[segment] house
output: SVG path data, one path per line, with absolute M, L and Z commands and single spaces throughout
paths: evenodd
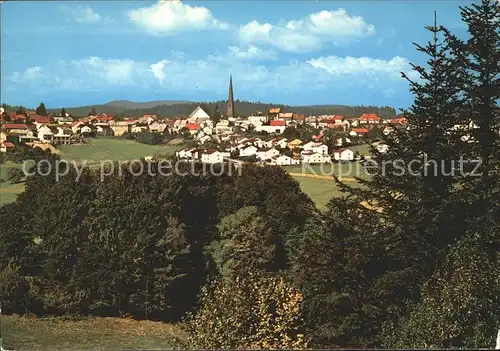
M 349 133 L 350 136 L 356 137 L 360 137 L 365 136 L 368 134 L 369 130 L 365 128 L 353 128 Z
M 258 150 L 257 147 L 253 146 L 254 145 L 251 145 L 244 147 L 240 149 L 240 156 L 249 156 L 256 155 Z
M 268 116 L 269 120 L 277 118 L 281 111 L 281 109 L 279 108 L 270 108 L 268 112 Z
M 0 144 L 0 152 L 6 153 L 7 152 L 13 151 L 15 147 L 13 143 L 11 142 L 5 141 Z
M 79 133 L 83 136 L 90 136 L 94 135 L 96 131 L 94 126 L 89 125 L 84 125 L 79 129 Z
M 301 146 L 303 142 L 299 139 L 295 139 L 289 142 L 288 142 L 287 146 L 290 150 L 291 149 L 297 148 Z
M 307 152 L 307 151 L 311 151 L 315 153 L 319 153 L 324 155 L 328 154 L 328 146 L 322 143 L 314 142 L 312 141 L 307 143 L 303 146 L 303 150 Z
M 104 123 L 108 123 L 112 121 L 113 121 L 113 115 L 109 114 L 105 114 L 103 113 L 99 115 L 98 114 L 97 118 L 96 118 L 98 122 Z
M 96 134 L 103 136 L 113 136 L 114 134 L 114 132 L 112 128 L 108 125 L 104 125 L 100 124 L 101 125 L 96 125 Z
M 200 125 L 197 123 L 187 123 L 185 127 L 190 131 L 188 132 L 192 135 L 195 135 L 200 129 Z
M 70 144 L 71 142 L 72 133 L 71 129 L 58 126 L 56 128 L 56 132 L 53 131 L 53 142 L 55 145 L 64 144 Z
M 275 146 L 281 148 L 286 148 L 287 146 L 287 139 L 282 137 L 277 137 L 273 139 L 268 143 L 270 144 L 269 147 L 273 147 Z
M 23 135 L 27 134 L 28 130 L 28 128 L 25 124 L 13 123 L 6 123 L 1 126 L 0 130 L 4 131 L 8 133 L 15 134 Z
M 390 133 L 394 132 L 394 127 L 390 126 L 385 126 L 385 127 L 382 132 L 385 136 L 389 135 Z
M 189 115 L 188 120 L 189 122 L 194 123 L 195 123 L 201 120 L 210 120 L 210 116 L 209 115 L 201 106 L 197 106 L 193 112 Z
M 382 153 L 386 153 L 388 151 L 389 147 L 386 143 L 379 143 L 376 147 L 378 152 Z
M 206 135 L 201 136 L 198 140 L 199 143 L 204 144 L 212 140 L 212 137 L 208 135 L 204 134 Z
M 51 122 L 51 117 L 47 116 L 40 116 L 36 115 L 30 118 L 32 122 L 36 123 L 45 124 L 50 124 Z
M 271 164 L 274 164 L 279 166 L 294 165 L 299 164 L 300 162 L 300 160 L 290 157 L 286 155 L 278 155 L 280 156 L 276 156 L 271 159 Z
M 370 114 L 364 113 L 359 119 L 359 123 L 362 124 L 376 124 L 380 123 L 380 117 L 377 116 L 377 114 Z
M 52 129 L 49 126 L 45 125 L 39 125 L 38 128 L 37 135 L 40 142 L 45 143 L 53 143 L 53 137 L 54 133 Z
M 343 148 L 344 149 L 339 149 L 334 152 L 334 159 L 338 161 L 350 161 L 354 160 L 354 157 L 355 155 L 353 151 L 349 149 Z
M 259 150 L 257 153 L 257 157 L 261 160 L 268 160 L 272 158 L 280 155 L 279 151 L 274 148 L 270 148 L 270 149 Z
M 279 113 L 278 115 L 278 119 L 282 119 L 286 121 L 291 121 L 293 119 L 293 115 L 295 114 L 291 113 Z
M 145 131 L 147 131 L 148 128 L 147 125 L 135 125 L 131 127 L 131 132 L 135 134 L 136 133 L 141 133 Z
M 218 122 L 215 127 L 215 133 L 218 134 L 226 133 L 230 133 L 234 130 L 233 129 L 229 124 L 231 123 L 227 120 L 223 120 L 219 122 Z
M 319 154 L 321 153 L 316 153 L 311 151 L 307 151 L 302 153 L 302 162 L 311 164 L 316 163 L 326 163 L 331 162 L 331 158 L 327 155 Z
M 204 163 L 222 163 L 223 161 L 223 155 L 221 152 L 214 150 L 206 150 L 208 151 L 204 151 L 201 155 L 201 161 Z
M 198 159 L 198 152 L 197 148 L 193 147 L 189 147 L 176 152 L 176 156 L 181 159 Z

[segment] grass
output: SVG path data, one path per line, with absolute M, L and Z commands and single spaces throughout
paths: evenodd
M 371 149 L 369 144 L 361 144 L 359 145 L 350 146 L 346 147 L 348 148 L 354 152 L 358 152 L 361 156 L 370 156 L 371 154 Z
M 11 350 L 82 350 L 86 349 L 99 350 L 148 349 L 172 349 L 174 338 L 180 336 L 179 330 L 173 325 L 161 322 L 143 321 L 137 321 L 123 318 L 95 317 L 76 319 L 50 318 L 21 317 L 16 316 L 1 316 L 1 335 L 4 349 Z
M 115 138 L 93 138 L 88 140 L 88 144 L 76 145 L 62 145 L 58 147 L 61 158 L 80 163 L 86 161 L 87 165 L 97 164 L 102 160 L 120 161 L 133 160 L 148 156 L 162 156 L 174 154 L 179 147 L 165 144 L 155 145 L 142 144 L 135 141 Z
M 7 162 L 0 165 L 0 179 L 3 179 L 4 181 L 0 183 L 0 206 L 4 204 L 10 203 L 15 201 L 18 194 L 24 191 L 24 184 L 22 183 L 13 184 L 9 181 L 7 181 L 8 173 L 10 168 L 21 168 L 22 164 L 15 163 L 11 162 Z
M 92 138 L 87 144 L 77 145 L 62 145 L 58 147 L 60 158 L 81 163 L 86 159 L 86 165 L 91 166 L 99 164 L 101 160 L 122 161 L 137 159 L 142 157 L 158 155 L 163 156 L 173 154 L 180 147 L 176 145 L 152 145 L 142 144 L 135 141 L 115 138 Z M 15 201 L 18 194 L 24 191 L 24 183 L 11 184 L 10 181 L 0 182 L 0 205 L 7 204 Z M 0 178 L 6 180 L 9 168 L 16 167 L 20 168 L 22 164 L 7 162 L 4 164 L 0 165 Z

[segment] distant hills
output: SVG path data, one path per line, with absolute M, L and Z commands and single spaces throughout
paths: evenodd
M 116 100 L 104 104 L 65 108 L 67 112 L 74 116 L 86 116 L 94 109 L 99 113 L 113 114 L 118 117 L 137 117 L 146 114 L 153 114 L 162 117 L 180 117 L 189 115 L 197 106 L 202 106 L 207 113 L 212 114 L 217 105 L 220 112 L 224 115 L 226 108 L 226 101 L 202 102 L 180 101 L 167 100 L 163 101 L 140 102 L 136 102 L 125 100 Z M 394 117 L 397 113 L 393 107 L 363 106 L 329 105 L 292 106 L 279 104 L 235 100 L 235 111 L 237 115 L 247 116 L 259 112 L 266 114 L 269 109 L 273 107 L 277 107 L 281 108 L 282 112 L 292 112 L 307 115 L 313 115 L 334 114 L 346 116 L 359 116 L 363 113 L 375 113 L 384 118 Z M 61 108 L 55 109 L 48 109 L 48 111 L 55 115 L 60 114 Z M 18 108 L 13 106 L 7 110 Z

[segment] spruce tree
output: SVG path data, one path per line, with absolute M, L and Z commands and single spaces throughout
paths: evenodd
M 473 4 L 468 7 L 461 7 L 461 13 L 462 21 L 467 25 L 469 37 L 466 41 L 461 40 L 446 30 L 447 40 L 450 42 L 455 55 L 460 58 L 465 75 L 462 86 L 464 101 L 464 112 L 467 117 L 464 122 L 471 125 L 463 132 L 471 137 L 471 142 L 467 144 L 463 153 L 468 158 L 480 162 L 480 167 L 461 181 L 465 192 L 459 195 L 467 198 L 471 205 L 466 215 L 473 223 L 481 225 L 490 223 L 499 217 L 498 211 L 500 156 L 500 116 L 498 105 L 500 94 L 500 2 L 491 0 L 482 0 L 480 4 Z
M 43 102 L 41 102 L 39 106 L 38 106 L 36 110 L 36 114 L 40 116 L 46 116 L 48 115 L 46 109 L 46 108 Z
M 417 50 L 428 56 L 427 67 L 413 65 L 413 74 L 403 74 L 410 84 L 410 90 L 416 98 L 413 105 L 402 113 L 408 119 L 410 127 L 406 129 L 398 128 L 394 134 L 382 137 L 389 146 L 388 153 L 382 154 L 373 149 L 373 159 L 369 161 L 371 178 L 359 178 L 362 188 L 351 188 L 339 183 L 345 193 L 345 199 L 330 202 L 327 217 L 334 220 L 329 224 L 332 235 L 341 230 L 343 238 L 340 246 L 345 264 L 341 272 L 335 276 L 349 275 L 349 286 L 341 287 L 331 286 L 330 296 L 345 294 L 353 307 L 348 312 L 349 323 L 328 324 L 320 319 L 317 328 L 330 328 L 330 345 L 346 346 L 354 342 L 359 345 L 376 345 L 380 342 L 379 335 L 384 325 L 406 315 L 408 303 L 418 299 L 421 285 L 433 272 L 438 261 L 444 257 L 449 245 L 463 234 L 461 218 L 455 213 L 451 198 L 455 191 L 455 177 L 450 173 L 455 155 L 462 147 L 460 139 L 450 131 L 459 120 L 462 103 L 460 99 L 460 83 L 464 74 L 457 57 L 453 55 L 448 44 L 442 40 L 444 30 L 435 24 L 427 27 L 433 38 L 424 46 L 416 44 Z M 309 275 L 303 284 L 322 285 L 322 275 Z M 345 317 L 345 311 L 338 314 L 339 319 Z M 322 305 L 318 302 L 315 306 L 320 309 Z M 332 269 L 326 265 L 322 269 Z
M 62 108 L 61 111 L 61 117 L 66 117 L 66 112 L 65 108 Z

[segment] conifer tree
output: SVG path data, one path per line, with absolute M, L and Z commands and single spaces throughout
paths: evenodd
M 46 116 L 48 115 L 46 109 L 46 108 L 43 102 L 41 102 L 39 106 L 38 106 L 36 110 L 36 114 L 40 116 Z
M 328 325 L 320 319 L 318 327 L 330 328 L 331 344 L 346 346 L 343 342 L 355 342 L 359 345 L 377 345 L 383 325 L 389 321 L 398 319 L 407 313 L 407 303 L 418 299 L 421 285 L 433 272 L 439 259 L 443 257 L 449 245 L 462 235 L 463 231 L 461 218 L 455 212 L 451 199 L 455 191 L 455 177 L 450 173 L 456 153 L 462 148 L 461 140 L 450 131 L 459 120 L 461 110 L 460 83 L 464 75 L 457 57 L 453 55 L 448 44 L 442 40 L 444 30 L 435 24 L 427 27 L 433 38 L 424 46 L 416 44 L 417 50 L 428 56 L 427 67 L 413 65 L 413 73 L 403 73 L 415 98 L 413 105 L 402 112 L 409 122 L 409 129 L 398 128 L 394 134 L 382 137 L 389 146 L 388 153 L 382 154 L 373 149 L 373 159 L 368 163 L 371 176 L 368 180 L 360 178 L 361 188 L 351 188 L 339 183 L 347 198 L 330 202 L 327 217 L 334 219 L 329 228 L 334 236 L 338 231 L 347 232 L 339 245 L 345 263 L 338 276 L 349 275 L 349 286 L 333 288 L 329 295 L 345 295 L 354 307 L 348 312 L 349 323 L 336 323 Z M 304 284 L 321 285 L 326 282 L 317 281 L 322 275 L 308 275 Z M 322 308 L 318 301 L 315 308 Z M 322 269 L 332 269 L 325 265 Z M 341 319 L 345 314 L 338 313 Z M 339 223 L 340 217 L 344 223 Z

